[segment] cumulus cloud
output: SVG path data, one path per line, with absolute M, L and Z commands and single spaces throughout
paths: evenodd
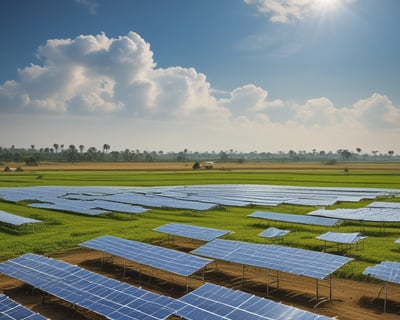
M 249 5 L 255 5 L 259 13 L 268 16 L 271 22 L 275 22 L 286 23 L 304 19 L 311 12 L 316 9 L 324 10 L 324 4 L 319 0 L 244 0 L 245 3 Z M 357 0 L 340 0 L 343 4 L 355 2 Z M 339 1 L 336 5 L 340 5 Z
M 109 39 L 105 34 L 79 36 L 74 39 L 49 39 L 44 45 L 39 47 L 36 55 L 43 65 L 33 64 L 18 71 L 19 81 L 7 81 L 0 88 L 0 100 L 2 108 L 19 112 L 88 113 L 102 112 L 107 113 L 135 114 L 140 116 L 165 117 L 183 116 L 194 113 L 223 113 L 227 111 L 217 106 L 215 98 L 210 94 L 210 85 L 204 75 L 191 68 L 176 67 L 163 69 L 156 67 L 150 45 L 136 33 L 130 31 L 127 35 Z
M 386 96 L 377 93 L 357 101 L 352 105 L 338 108 L 328 97 L 311 97 L 306 102 L 287 101 L 283 99 L 271 99 L 268 90 L 254 84 L 245 84 L 228 92 L 212 88 L 205 75 L 192 68 L 177 67 L 157 68 L 150 45 L 136 33 L 130 32 L 124 36 L 109 38 L 104 34 L 79 36 L 73 39 L 51 39 L 37 49 L 36 54 L 40 62 L 18 70 L 18 79 L 7 81 L 0 85 L 0 114 L 5 115 L 0 117 L 0 133 L 5 135 L 18 125 L 27 130 L 38 135 L 38 139 L 49 139 L 49 144 L 54 143 L 52 131 L 63 128 L 58 134 L 67 138 L 87 136 L 86 131 L 93 132 L 94 139 L 124 141 L 131 136 L 139 137 L 143 144 L 150 145 L 160 137 L 163 144 L 155 147 L 160 149 L 167 148 L 176 150 L 175 145 L 179 144 L 185 147 L 191 145 L 208 150 L 234 144 L 235 149 L 247 150 L 261 148 L 272 150 L 278 143 L 282 149 L 302 148 L 324 146 L 328 142 L 338 148 L 347 148 L 350 142 L 364 149 L 364 142 L 387 143 L 387 148 L 393 148 L 392 143 L 400 134 L 400 109 Z M 127 148 L 126 142 L 121 142 L 121 148 Z M 21 142 L 27 138 L 21 135 Z M 108 126 L 113 129 L 104 130 Z

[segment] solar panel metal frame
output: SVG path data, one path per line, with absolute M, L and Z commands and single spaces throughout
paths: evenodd
M 97 250 L 111 254 L 140 264 L 145 265 L 179 275 L 187 277 L 206 267 L 212 260 L 196 256 L 178 251 L 136 241 L 119 238 L 111 236 L 103 236 L 81 243 L 80 246 Z
M 175 299 L 157 294 L 104 276 L 81 268 L 62 261 L 34 254 L 26 254 L 17 258 L 6 261 L 0 264 L 0 273 L 2 273 L 25 282 L 41 290 L 61 299 L 91 311 L 107 318 L 118 320 L 125 314 L 135 314 L 139 319 L 160 320 L 165 319 L 172 315 L 180 305 Z
M 325 253 L 276 245 L 256 244 L 237 241 L 216 239 L 192 251 L 194 254 L 239 264 L 253 266 L 304 276 L 315 279 L 320 280 L 324 279 L 346 263 L 354 259 L 351 258 Z
M 281 320 L 287 319 L 306 320 L 333 320 L 334 318 L 323 316 L 300 309 L 282 304 L 271 300 L 255 296 L 238 290 L 234 290 L 210 283 L 205 284 L 177 300 L 184 304 L 183 307 L 177 310 L 176 315 L 188 320 L 234 320 L 238 319 Z
M 153 229 L 153 230 L 164 233 L 172 235 L 184 237 L 197 240 L 206 241 L 206 242 L 211 241 L 217 238 L 227 234 L 231 232 L 231 231 L 212 228 L 203 227 L 183 224 L 175 223 L 169 223 L 158 227 Z

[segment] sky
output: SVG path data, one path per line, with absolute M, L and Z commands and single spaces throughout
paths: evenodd
M 0 53 L 0 147 L 7 148 L 11 146 L 44 148 L 59 144 L 101 148 L 106 143 L 112 151 L 133 150 L 174 152 L 185 150 L 203 152 L 234 150 L 240 152 L 336 151 L 340 149 L 371 151 L 400 153 L 400 0 L 91 0 L 2 0 L 0 4 L 0 34 L 2 42 Z

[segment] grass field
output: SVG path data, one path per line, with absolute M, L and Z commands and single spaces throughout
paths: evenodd
M 170 209 L 158 209 L 136 216 L 118 213 L 97 217 L 89 217 L 27 207 L 24 203 L 14 204 L 0 201 L 0 210 L 45 221 L 32 231 L 31 227 L 21 230 L 0 226 L 0 259 L 5 259 L 28 252 L 47 254 L 75 249 L 79 243 L 105 234 L 153 243 L 163 240 L 166 236 L 151 230 L 170 221 L 231 230 L 235 232 L 225 238 L 253 242 L 266 243 L 265 239 L 258 237 L 259 233 L 270 226 L 293 230 L 282 243 L 287 245 L 321 251 L 324 247 L 324 243 L 314 238 L 327 231 L 358 232 L 362 229 L 357 223 L 346 223 L 339 228 L 331 228 L 271 222 L 246 217 L 256 210 L 265 210 L 289 213 L 304 214 L 315 209 L 314 207 L 281 205 L 277 207 L 262 207 L 244 208 L 230 207 L 223 210 L 211 210 L 204 212 Z M 387 188 L 400 189 L 400 164 L 340 164 L 333 166 L 309 163 L 301 164 L 282 163 L 262 164 L 216 164 L 215 169 L 194 171 L 188 163 L 149 164 L 100 164 L 96 165 L 82 164 L 63 165 L 55 164 L 44 164 L 37 167 L 23 168 L 25 172 L 0 172 L 0 187 L 15 187 L 60 185 L 69 186 L 151 186 L 209 184 L 269 184 L 315 186 L 358 187 Z M 365 267 L 383 260 L 398 261 L 400 249 L 393 241 L 400 237 L 400 225 L 395 224 L 387 225 L 382 230 L 382 224 L 366 224 L 362 231 L 368 237 L 364 249 L 352 250 L 350 255 L 357 259 L 342 268 L 339 273 L 342 277 L 362 278 L 361 273 Z M 335 207 L 362 207 L 373 201 L 363 201 L 359 203 L 341 203 Z M 336 246 L 330 245 L 327 252 L 337 253 Z M 400 201 L 400 199 L 388 199 L 392 201 Z M 343 171 L 346 166 L 348 172 Z

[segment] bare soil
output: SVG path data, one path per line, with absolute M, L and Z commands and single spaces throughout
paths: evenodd
M 267 296 L 267 280 L 266 270 L 245 267 L 244 272 L 244 279 L 242 266 L 221 262 L 213 263 L 207 267 L 205 273 L 196 274 L 186 282 L 186 278 L 174 276 L 168 273 L 143 266 L 136 265 L 132 262 L 126 263 L 126 271 L 124 275 L 124 263 L 122 259 L 114 257 L 108 261 L 102 262 L 103 257 L 109 257 L 99 252 L 85 249 L 79 249 L 66 253 L 60 253 L 51 257 L 78 265 L 84 268 L 151 291 L 177 298 L 184 295 L 187 291 L 186 283 L 189 285 L 189 291 L 202 285 L 204 276 L 204 280 L 231 288 L 240 290 L 316 313 L 336 318 L 340 320 L 353 320 L 357 319 L 368 320 L 398 320 L 400 313 L 400 288 L 395 285 L 388 285 L 387 312 L 383 313 L 384 298 L 383 283 L 371 283 L 337 278 L 333 280 L 332 300 L 321 303 L 316 307 L 316 281 L 309 278 L 280 273 L 279 289 L 272 292 Z M 54 320 L 69 319 L 83 320 L 100 318 L 98 316 L 82 310 L 54 297 L 44 295 L 40 292 L 17 280 L 1 275 L 0 280 L 0 291 L 22 304 L 41 314 Z M 172 245 L 165 243 L 160 244 L 188 252 L 196 247 L 196 243 L 179 240 Z M 329 297 L 329 282 L 325 281 L 319 285 L 319 297 Z M 270 289 L 277 289 L 276 284 L 270 283 Z M 270 271 L 268 278 L 270 282 L 274 273 Z M 170 319 L 179 319 L 174 316 Z

